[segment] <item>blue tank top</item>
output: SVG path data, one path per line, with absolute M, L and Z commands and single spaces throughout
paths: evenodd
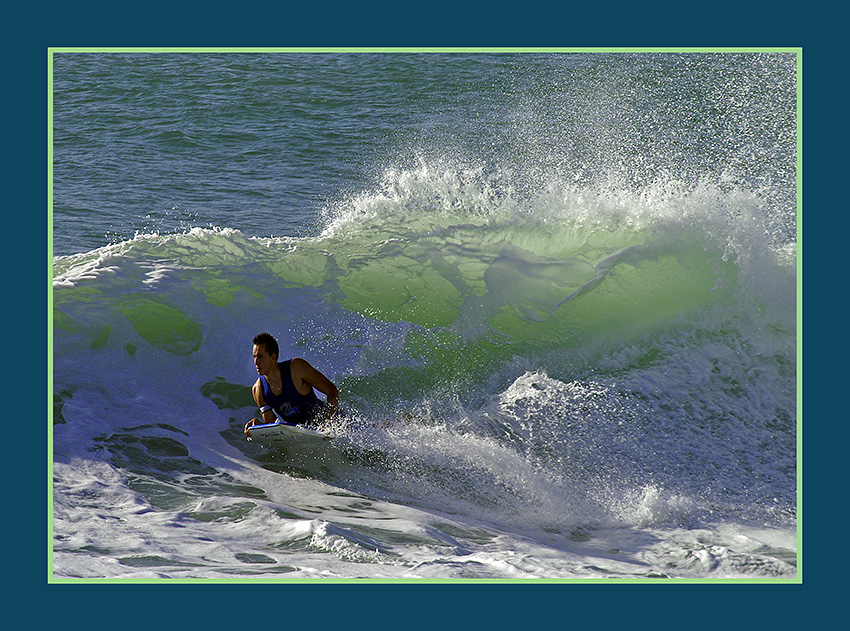
M 292 381 L 290 367 L 290 360 L 277 364 L 280 370 L 282 385 L 282 391 L 280 395 L 274 394 L 265 376 L 260 376 L 263 400 L 275 410 L 286 423 L 304 423 L 312 419 L 321 407 L 321 402 L 311 387 L 310 394 L 303 395 L 296 389 Z

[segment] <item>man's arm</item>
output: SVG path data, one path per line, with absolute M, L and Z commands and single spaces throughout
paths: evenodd
M 297 390 L 303 394 L 307 394 L 308 388 L 314 388 L 322 393 L 326 396 L 329 409 L 329 418 L 333 418 L 336 414 L 338 410 L 339 398 L 339 392 L 337 387 L 324 375 L 313 367 L 310 363 L 303 359 L 299 358 L 292 358 L 290 365 L 290 369 L 294 384 Z
M 270 408 L 262 412 L 262 420 L 255 418 L 251 420 L 246 424 L 244 430 L 247 437 L 248 434 L 247 429 L 255 425 L 274 423 L 278 418 Z M 260 409 L 266 406 L 266 404 L 262 395 L 262 389 L 259 378 L 252 388 L 252 392 L 255 402 Z

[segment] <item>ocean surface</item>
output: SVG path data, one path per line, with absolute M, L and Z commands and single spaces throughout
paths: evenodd
M 52 53 L 52 417 L 50 432 L 50 580 L 408 580 L 799 580 L 798 343 L 798 59 L 794 51 L 712 53 L 180 53 Z M 335 439 L 309 452 L 265 449 L 245 439 L 241 427 L 254 416 L 252 337 L 263 330 L 279 338 L 281 357 L 302 356 L 339 385 L 344 416 L 333 428 Z

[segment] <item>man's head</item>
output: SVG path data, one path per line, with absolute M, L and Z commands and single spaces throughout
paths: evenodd
M 275 338 L 271 334 L 264 332 L 255 336 L 252 343 L 256 346 L 260 346 L 264 347 L 266 352 L 271 355 L 279 356 L 279 347 Z
M 255 366 L 259 374 L 263 375 L 267 374 L 273 365 L 276 364 L 279 352 L 279 348 L 277 342 L 274 337 L 267 333 L 259 333 L 253 340 L 253 355 Z

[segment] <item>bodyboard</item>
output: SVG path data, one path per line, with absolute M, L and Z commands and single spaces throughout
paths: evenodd
M 308 427 L 278 421 L 268 424 L 254 425 L 247 430 L 249 440 L 270 448 L 287 447 L 293 447 L 315 445 L 331 439 L 329 435 Z

